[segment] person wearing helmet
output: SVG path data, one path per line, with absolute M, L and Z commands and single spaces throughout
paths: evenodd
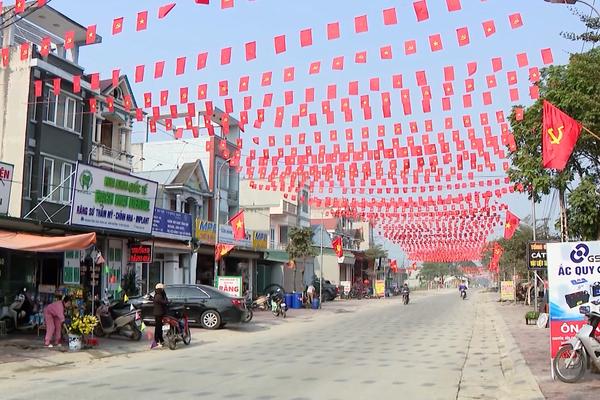
M 155 325 L 154 340 L 157 348 L 161 348 L 164 343 L 162 328 L 162 319 L 167 313 L 168 299 L 166 293 L 164 289 L 164 284 L 158 283 L 155 287 L 155 293 L 153 299 L 153 312 L 155 319 Z

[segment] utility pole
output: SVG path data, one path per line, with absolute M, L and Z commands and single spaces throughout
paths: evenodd
M 214 274 L 214 287 L 218 287 L 218 274 L 219 262 L 216 256 L 216 249 L 219 244 L 220 236 L 220 202 L 221 198 L 220 193 L 220 177 L 222 169 L 225 165 L 229 165 L 231 158 L 229 158 L 222 163 L 219 167 L 215 180 L 215 220 L 216 224 L 215 245 L 215 251 Z M 215 161 L 216 164 L 216 158 Z

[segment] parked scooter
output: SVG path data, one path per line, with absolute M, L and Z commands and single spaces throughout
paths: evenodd
M 590 310 L 590 306 L 581 306 L 579 310 L 583 314 L 588 318 L 588 323 L 582 326 L 574 337 L 561 345 L 556 356 L 553 361 L 553 369 L 557 377 L 562 381 L 568 383 L 574 383 L 581 379 L 590 365 L 590 361 L 600 370 L 600 343 L 595 335 L 600 321 L 600 313 L 597 308 L 593 311 Z
M 38 325 L 29 320 L 34 312 L 35 305 L 27 293 L 25 288 L 23 292 L 18 294 L 15 298 L 14 302 L 7 306 L 2 307 L 0 314 L 0 321 L 4 321 L 7 333 L 17 330 L 23 331 L 28 330 L 33 330 Z
M 109 305 L 108 301 L 104 301 L 98 308 L 96 312 L 99 321 L 94 330 L 94 334 L 99 337 L 108 336 L 115 334 L 127 337 L 134 341 L 138 341 L 142 338 L 142 333 L 140 328 L 141 324 L 141 318 L 138 310 L 124 310 L 122 314 L 118 312 L 116 307 L 123 303 L 115 302 Z

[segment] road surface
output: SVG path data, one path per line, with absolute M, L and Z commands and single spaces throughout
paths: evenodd
M 322 311 L 291 311 L 288 320 L 274 319 L 269 313 L 261 313 L 252 324 L 215 331 L 196 330 L 191 346 L 172 351 L 165 348 L 78 364 L 17 373 L 14 378 L 1 381 L 2 399 L 208 399 L 288 399 L 292 400 L 377 399 L 493 399 L 506 397 L 500 358 L 493 331 L 482 318 L 477 295 L 463 301 L 455 291 L 430 294 L 415 294 L 407 307 L 400 302 L 401 298 L 329 303 Z

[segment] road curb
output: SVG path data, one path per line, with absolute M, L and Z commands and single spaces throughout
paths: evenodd
M 545 399 L 541 391 L 538 383 L 522 355 L 519 347 L 514 339 L 501 315 L 498 312 L 495 302 L 495 296 L 492 294 L 487 294 L 485 303 L 490 312 L 491 318 L 494 324 L 494 328 L 498 334 L 498 347 L 501 352 L 501 366 L 508 384 L 508 388 L 511 394 L 513 399 L 536 400 L 541 400 Z

